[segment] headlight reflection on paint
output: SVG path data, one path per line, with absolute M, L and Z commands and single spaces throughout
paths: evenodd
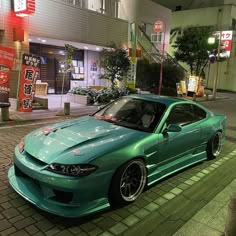
M 25 146 L 24 142 L 24 138 L 23 137 L 18 145 L 18 149 L 21 154 L 24 150 L 24 144 Z
M 70 176 L 80 177 L 89 175 L 90 174 L 96 170 L 97 168 L 96 166 L 88 164 L 78 164 L 70 165 L 54 163 L 52 164 L 51 164 L 45 168 L 46 170 L 59 174 Z

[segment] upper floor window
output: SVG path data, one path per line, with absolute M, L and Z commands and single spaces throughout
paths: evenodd
M 120 0 L 61 0 L 61 2 L 78 7 L 87 9 L 98 12 L 102 14 L 105 14 L 113 17 L 117 17 L 118 19 L 119 13 L 119 6 Z

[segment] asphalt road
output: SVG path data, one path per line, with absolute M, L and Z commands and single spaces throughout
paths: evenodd
M 212 161 L 206 161 L 178 173 L 159 182 L 146 190 L 136 202 L 125 207 L 117 209 L 110 209 L 91 216 L 80 219 L 67 219 L 46 213 L 36 208 L 24 200 L 12 190 L 7 181 L 7 171 L 12 162 L 13 149 L 22 137 L 32 130 L 48 123 L 52 122 L 52 120 L 45 120 L 34 123 L 29 122 L 8 126 L 0 127 L 0 235 L 63 235 L 67 236 L 72 235 L 89 235 L 93 236 L 100 235 L 108 236 L 113 235 L 152 235 L 171 236 L 198 211 L 205 205 L 219 192 L 236 177 L 236 171 L 234 171 L 233 160 L 225 157 L 235 150 L 236 136 L 236 94 L 230 94 L 228 99 L 200 102 L 214 112 L 227 114 L 227 140 L 224 146 L 220 157 Z

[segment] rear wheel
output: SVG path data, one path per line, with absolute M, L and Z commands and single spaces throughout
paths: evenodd
M 207 148 L 207 155 L 208 159 L 213 159 L 215 158 L 220 154 L 222 146 L 222 133 L 223 132 L 217 131 L 212 138 L 208 141 Z
M 145 163 L 140 159 L 136 159 L 131 161 L 120 167 L 113 177 L 110 187 L 109 196 L 109 198 L 111 205 L 121 205 L 135 201 L 139 196 L 142 192 L 146 184 L 146 174 L 147 176 Z

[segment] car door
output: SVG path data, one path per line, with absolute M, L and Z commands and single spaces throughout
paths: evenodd
M 191 104 L 179 104 L 174 106 L 170 109 L 169 114 L 166 119 L 162 130 L 158 137 L 157 152 L 152 156 L 151 160 L 149 159 L 152 164 L 156 163 L 156 173 L 154 174 L 164 175 L 174 171 L 192 161 L 191 159 L 193 155 L 202 141 L 201 136 L 202 132 L 200 123 L 195 117 Z M 165 129 L 171 124 L 177 124 L 181 126 L 181 131 L 177 132 L 166 132 Z

